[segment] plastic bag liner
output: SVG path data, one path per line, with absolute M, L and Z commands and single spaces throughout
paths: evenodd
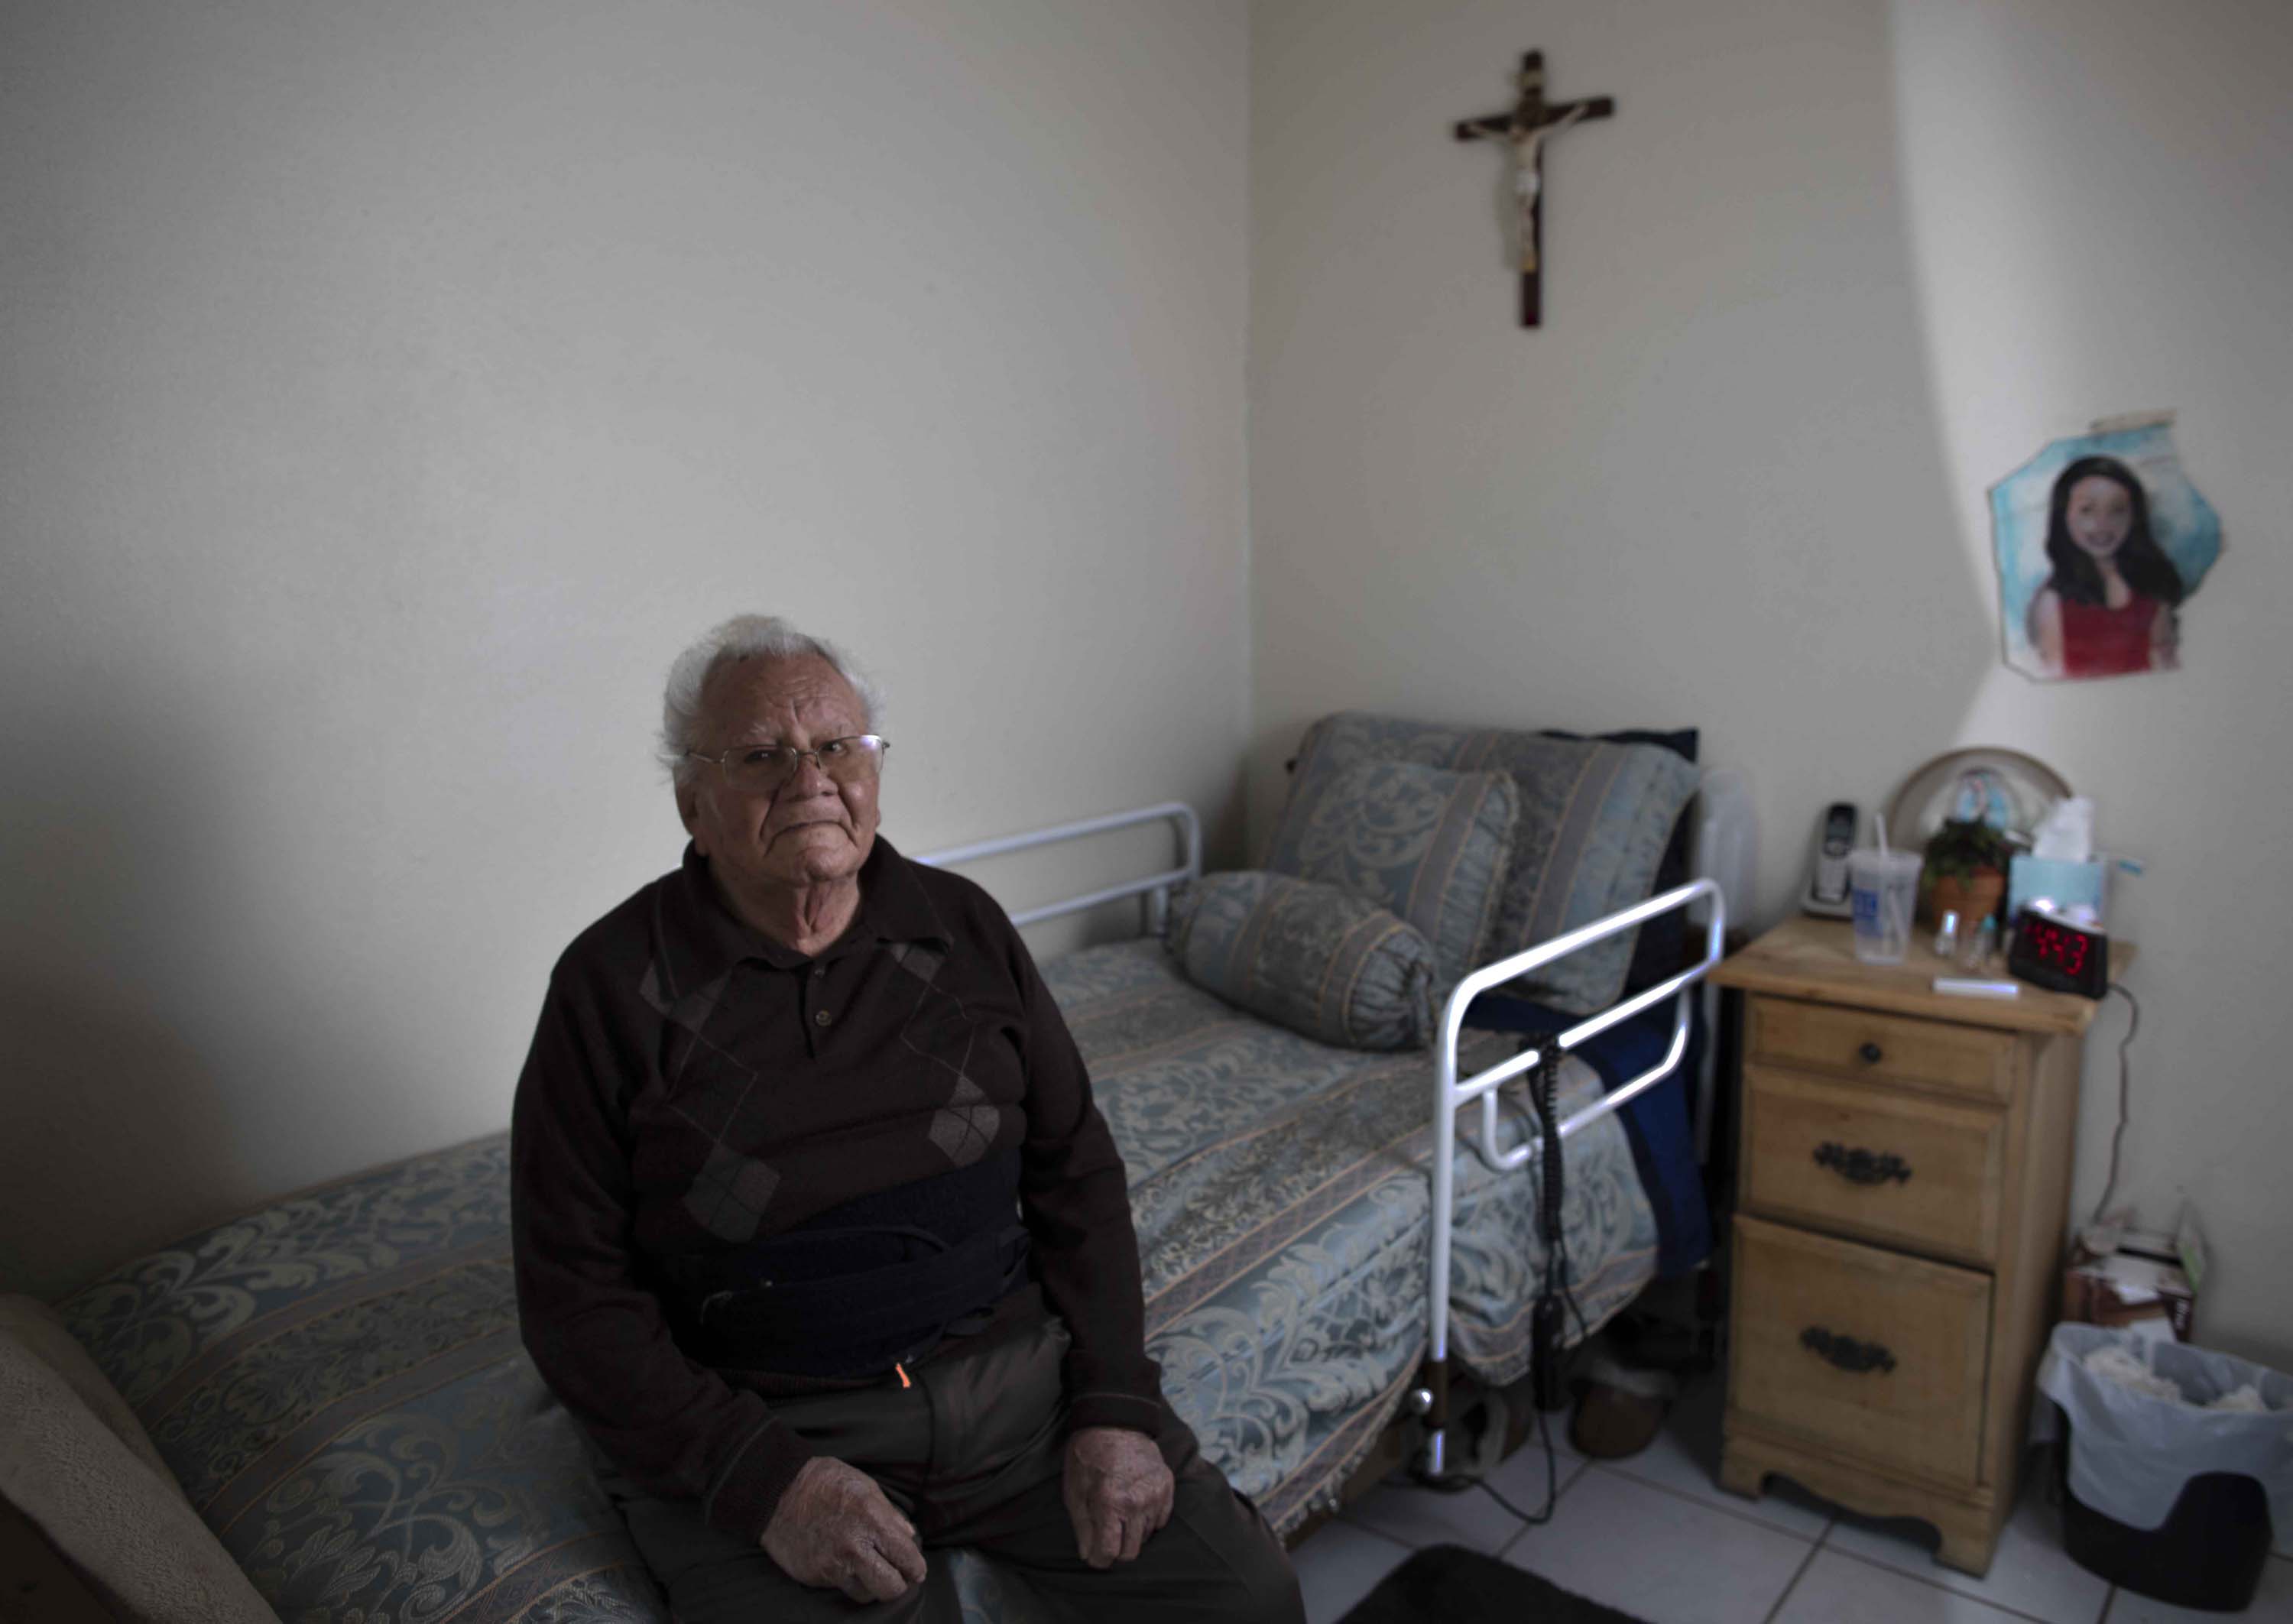
M 2189 1477 L 2206 1473 L 2232 1473 L 2253 1477 L 2269 1499 L 2276 1540 L 2281 1545 L 2293 1529 L 2293 1378 L 2231 1355 L 2091 1325 L 2064 1323 L 2055 1326 L 2037 1377 L 2038 1390 L 2061 1406 L 2070 1424 L 2069 1486 L 2079 1502 L 2129 1527 L 2148 1532 L 2164 1524 Z M 2146 1394 L 2086 1368 L 2087 1354 L 2114 1344 L 2178 1386 L 2191 1402 L 2184 1405 Z M 2211 1410 L 2202 1407 L 2248 1384 L 2257 1386 L 2270 1412 Z M 2038 1405 L 2033 1426 L 2033 1438 L 2049 1442 L 2057 1433 L 2053 1410 Z

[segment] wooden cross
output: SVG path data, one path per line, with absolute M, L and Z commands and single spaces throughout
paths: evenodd
M 1519 211 L 1519 258 L 1522 284 L 1521 322 L 1526 328 L 1541 327 L 1540 242 L 1541 238 L 1542 146 L 1547 135 L 1582 121 L 1610 117 L 1615 110 L 1614 99 L 1606 96 L 1569 102 L 1547 102 L 1544 97 L 1544 74 L 1541 51 L 1527 52 L 1519 76 L 1520 100 L 1511 111 L 1459 122 L 1454 127 L 1455 139 L 1461 141 L 1498 137 L 1513 146 L 1515 195 Z

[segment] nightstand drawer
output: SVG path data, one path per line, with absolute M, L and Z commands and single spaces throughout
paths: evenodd
M 1740 1214 L 1735 1218 L 1737 1324 L 1730 1399 L 1734 1409 L 1770 1427 L 1805 1437 L 1828 1449 L 1949 1483 L 1972 1485 L 1978 1475 L 1992 1282 L 1989 1276 L 1809 1233 Z
M 1746 1205 L 1763 1213 L 1987 1264 L 1995 1260 L 2004 1187 L 2004 1111 L 1754 1066 L 1746 1068 L 1745 1159 Z
M 1750 1000 L 1747 1059 L 1789 1066 L 1830 1071 L 1900 1087 L 1936 1089 L 2003 1102 L 2011 1097 L 2017 1038 L 2011 1032 L 1762 995 Z

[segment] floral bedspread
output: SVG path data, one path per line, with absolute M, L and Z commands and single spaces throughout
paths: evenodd
M 519 1345 L 510 1269 L 506 1134 L 366 1174 L 223 1224 L 113 1271 L 58 1305 L 127 1400 L 218 1537 L 288 1624 L 664 1620 L 668 1612 L 590 1472 L 574 1424 L 547 1392 Z M 1086 949 L 1044 967 L 1091 1065 L 1098 1099 L 1128 1162 L 1146 1283 L 1150 1352 L 1162 1361 L 1166 1392 L 1213 1459 L 1285 1534 L 1345 1478 L 1398 1405 L 1427 1339 L 1430 1059 L 1331 1048 L 1245 1016 L 1181 980 L 1156 944 Z M 1526 1369 L 1529 1305 L 1544 1260 L 1532 1237 L 1533 1183 L 1525 1171 L 1498 1177 L 1461 1153 L 1453 1289 L 1453 1352 L 1494 1382 Z M 1570 1138 L 1565 1215 L 1576 1302 L 1597 1326 L 1653 1273 L 1655 1223 L 1613 1118 Z M 1018 1584 L 968 1553 L 955 1554 L 968 1618 L 1017 1620 L 1033 1614 Z M 1573 1061 L 1566 1097 L 1586 1098 L 1597 1085 Z M 1487 1038 L 1469 1068 L 1503 1053 Z

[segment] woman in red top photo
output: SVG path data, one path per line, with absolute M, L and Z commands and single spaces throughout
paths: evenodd
M 2113 457 L 2095 456 L 2080 458 L 2066 466 L 2052 488 L 2046 548 L 2053 570 L 2028 611 L 2030 636 L 2047 675 L 2073 678 L 2104 676 L 2175 667 L 2177 657 L 2176 609 L 2187 593 L 2184 581 L 2152 535 L 2144 489 L 2127 465 Z

